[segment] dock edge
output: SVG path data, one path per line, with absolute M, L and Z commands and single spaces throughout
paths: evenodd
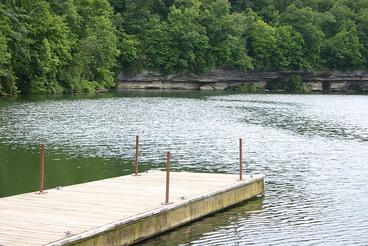
M 127 218 L 122 219 L 110 224 L 72 236 L 47 244 L 47 246 L 76 245 L 80 246 L 109 245 L 129 245 L 134 244 L 190 222 L 258 196 L 262 196 L 265 194 L 264 175 L 258 174 L 250 178 L 247 176 L 245 180 L 236 183 L 197 197 L 160 207 L 156 209 Z

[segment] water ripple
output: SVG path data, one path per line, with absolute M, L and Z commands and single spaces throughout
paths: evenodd
M 150 168 L 162 168 L 166 150 L 173 153 L 173 169 L 186 170 L 237 173 L 238 137 L 244 137 L 245 172 L 261 172 L 266 174 L 266 197 L 249 202 L 185 226 L 143 243 L 147 245 L 353 245 L 365 245 L 368 241 L 368 214 L 364 211 L 368 206 L 368 110 L 368 97 L 359 96 L 287 95 L 245 95 L 183 96 L 161 95 L 156 93 L 135 95 L 124 94 L 108 98 L 97 98 L 66 100 L 14 101 L 0 106 L 0 144 L 11 149 L 26 147 L 43 142 L 55 153 L 66 153 L 71 158 L 101 158 L 105 161 L 101 170 L 107 170 L 116 163 L 111 159 L 132 159 L 134 155 L 134 140 L 137 133 L 141 137 L 141 160 Z M 120 163 L 118 167 L 125 170 L 130 169 Z M 4 161 L 12 162 L 11 156 Z

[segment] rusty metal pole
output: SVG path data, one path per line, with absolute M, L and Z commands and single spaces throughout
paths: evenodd
M 169 199 L 169 191 L 170 181 L 169 183 L 170 179 L 170 162 L 171 156 L 170 152 L 167 152 L 166 159 L 166 186 L 165 203 L 163 204 L 170 204 Z
M 40 149 L 40 194 L 44 193 L 44 144 L 41 144 Z
M 138 174 L 138 165 L 139 149 L 139 137 L 137 134 L 136 139 L 136 147 L 135 162 L 134 173 L 136 177 Z
M 243 150 L 243 145 L 242 138 L 240 138 L 239 141 L 239 180 L 243 180 L 243 152 L 242 154 Z

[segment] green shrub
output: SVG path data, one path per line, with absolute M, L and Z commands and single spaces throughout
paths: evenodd
M 94 81 L 90 82 L 92 81 L 85 80 L 81 80 L 80 85 L 79 91 L 77 92 L 86 93 L 94 93 L 96 90 L 98 86 L 98 83 Z
M 97 83 L 96 81 L 82 80 L 72 80 L 67 83 L 65 93 L 72 93 L 70 94 L 79 93 L 94 93 L 98 90 L 102 90 L 102 86 Z
M 325 80 L 322 84 L 322 89 L 323 93 L 330 93 L 331 91 L 331 86 L 330 82 L 326 81 Z
M 307 92 L 307 90 L 304 86 L 303 82 L 300 76 L 292 76 L 291 78 L 287 80 L 283 80 L 279 78 L 277 78 L 267 81 L 266 88 L 267 89 L 271 91 L 283 91 L 295 93 L 300 93 Z
M 267 81 L 266 85 L 266 89 L 271 91 L 280 90 L 285 90 L 284 81 L 280 80 L 282 79 L 276 78 L 274 79 L 270 79 L 272 80 Z
M 350 84 L 347 88 L 347 92 L 346 90 L 347 93 L 359 94 L 363 94 L 364 92 L 364 91 L 360 84 L 356 83 L 352 83 L 354 84 Z
M 246 84 L 242 84 L 232 87 L 231 90 L 234 91 L 249 93 L 259 93 L 264 91 L 264 89 L 256 86 L 254 83 L 248 83 Z
M 287 81 L 286 86 L 286 91 L 289 92 L 298 92 L 296 93 L 302 92 L 306 92 L 306 91 L 304 87 L 303 82 L 300 76 L 293 76 Z

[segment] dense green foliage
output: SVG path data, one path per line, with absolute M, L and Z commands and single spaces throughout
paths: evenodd
M 231 91 L 243 92 L 248 93 L 255 93 L 264 92 L 264 88 L 256 86 L 254 83 L 246 83 L 238 85 L 230 88 Z
M 308 92 L 308 90 L 303 84 L 303 82 L 300 76 L 293 76 L 287 80 L 278 78 L 267 81 L 266 88 L 267 90 L 272 91 L 288 92 L 295 93 L 303 93 Z
M 135 72 L 144 69 L 154 70 L 166 73 L 180 72 L 189 73 L 203 73 L 215 67 L 246 70 L 276 71 L 281 70 L 324 69 L 350 70 L 357 69 L 366 69 L 368 57 L 368 0 L 349 1 L 345 0 L 307 0 L 291 1 L 269 0 L 112 0 L 110 2 L 121 22 L 121 30 L 130 41 L 122 40 L 123 44 L 129 44 L 127 53 L 135 55 L 128 57 L 123 57 L 122 70 L 129 72 Z
M 315 69 L 334 69 L 345 70 L 366 69 L 368 62 L 368 0 L 301 0 L 295 1 L 275 0 L 79 0 L 3 0 L 0 4 L 0 93 L 12 94 L 21 93 L 58 93 L 91 92 L 113 87 L 118 72 L 134 73 L 149 70 L 165 73 L 204 73 L 214 68 L 269 71 Z
M 36 93 L 41 94 L 67 92 L 87 92 L 114 86 L 114 73 L 113 68 L 117 66 L 116 59 L 119 55 L 118 40 L 115 27 L 112 21 L 114 17 L 112 9 L 107 0 L 80 0 L 76 1 L 70 0 L 63 1 L 53 0 L 48 1 L 42 0 L 4 0 L 0 5 L 0 91 L 7 94 L 26 93 Z

